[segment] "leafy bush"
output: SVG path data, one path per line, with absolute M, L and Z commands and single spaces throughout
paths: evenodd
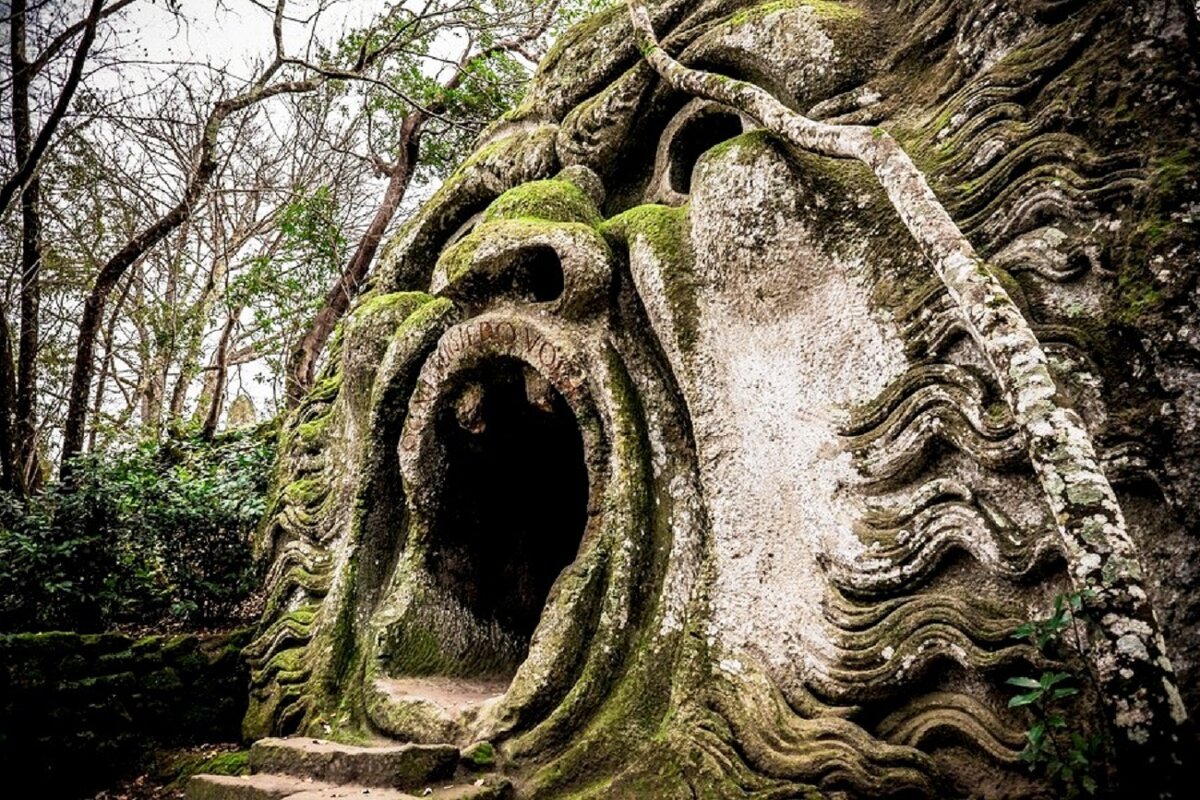
M 255 587 L 257 577 L 250 550 L 249 536 L 261 515 L 275 444 L 260 434 L 242 434 L 209 442 L 196 438 L 144 444 L 130 450 L 83 457 L 74 463 L 72 487 L 54 484 L 38 496 L 23 501 L 0 493 L 0 630 L 93 629 L 122 624 L 153 624 L 168 621 L 200 626 L 230 618 Z

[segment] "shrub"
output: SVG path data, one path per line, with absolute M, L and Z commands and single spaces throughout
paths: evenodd
M 153 624 L 169 620 L 190 625 L 206 625 L 230 617 L 254 589 L 256 578 L 248 537 L 261 516 L 274 445 L 269 437 L 255 433 L 227 436 L 212 443 L 195 437 L 144 444 L 131 449 L 80 458 L 73 466 L 73 486 L 52 485 L 40 495 L 24 500 L 0 494 L 0 630 L 93 629 L 122 624 Z

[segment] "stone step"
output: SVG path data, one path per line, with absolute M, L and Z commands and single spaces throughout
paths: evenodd
M 186 800 L 281 800 L 312 789 L 331 789 L 333 786 L 290 776 L 266 774 L 244 776 L 200 775 L 190 777 L 186 785 Z
M 304 737 L 262 739 L 252 745 L 249 756 L 250 772 L 292 776 L 338 785 L 349 784 L 363 786 L 413 790 L 448 781 L 454 774 L 459 760 L 459 749 L 450 745 L 434 745 L 404 744 L 370 747 L 348 745 Z
M 508 800 L 511 796 L 511 784 L 506 779 L 482 778 L 466 784 L 452 785 L 434 785 L 409 793 L 397 789 L 350 784 L 339 785 L 287 775 L 260 773 L 241 777 L 206 775 L 198 775 L 191 778 L 186 785 L 187 800 L 487 800 Z

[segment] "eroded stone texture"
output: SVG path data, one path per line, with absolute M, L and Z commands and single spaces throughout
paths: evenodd
M 908 152 L 989 270 L 980 286 L 1003 286 L 1049 360 L 1051 381 L 1032 412 L 1011 389 L 1025 373 L 996 374 L 1003 336 L 986 352 L 967 306 L 990 295 L 951 296 L 866 166 L 792 151 L 736 110 L 671 89 L 640 56 L 623 3 L 570 31 L 542 66 L 525 103 L 483 136 L 476 153 L 393 241 L 372 287 L 342 328 L 322 380 L 287 425 L 274 507 L 259 546 L 272 563 L 268 611 L 251 653 L 254 679 L 247 733 L 494 745 L 496 762 L 528 797 L 1040 797 L 1050 790 L 1018 761 L 1029 719 L 1009 707 L 1005 679 L 1057 667 L 1012 633 L 1023 621 L 1046 614 L 1055 595 L 1107 574 L 1085 549 L 1122 518 L 1142 565 L 1132 606 L 1157 614 L 1165 645 L 1138 619 L 1107 619 L 1115 661 L 1091 660 L 1101 670 L 1170 652 L 1180 685 L 1144 686 L 1158 705 L 1083 692 L 1072 712 L 1084 729 L 1166 729 L 1145 713 L 1196 713 L 1197 615 L 1196 391 L 1192 267 L 1195 261 L 1196 20 L 1185 4 L 1169 2 L 887 2 L 667 0 L 650 7 L 664 49 L 685 65 L 752 82 L 815 120 L 879 126 Z M 1084 428 L 1035 457 L 1055 467 L 1035 475 L 1026 434 L 1042 415 Z M 1081 479 L 1094 449 L 1120 508 Z M 1092 503 L 1109 509 L 1093 525 L 1070 514 Z

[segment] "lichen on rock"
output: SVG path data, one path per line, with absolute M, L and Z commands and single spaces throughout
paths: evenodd
M 274 496 L 257 548 L 271 563 L 266 616 L 248 653 L 253 671 L 248 733 L 450 742 L 512 774 L 520 797 L 1038 797 L 1053 787 L 1019 760 L 1030 722 L 1009 705 L 1008 678 L 1070 662 L 1096 679 L 1073 708 L 1083 732 L 1109 731 L 1118 752 L 1108 790 L 1129 784 L 1132 753 L 1158 760 L 1145 790 L 1171 796 L 1170 742 L 1198 706 L 1195 568 L 1200 502 L 1190 261 L 1195 259 L 1196 20 L 1170 1 L 1044 3 L 671 0 L 651 4 L 645 21 L 659 41 L 639 47 L 623 3 L 570 31 L 541 65 L 525 103 L 485 133 L 476 152 L 394 239 L 369 291 L 343 326 L 323 377 L 286 424 Z M 1045 652 L 1012 634 L 1071 590 L 1086 589 L 1096 637 L 1080 656 Z M 703 101 L 674 68 L 716 75 Z M 756 117 L 747 86 L 765 91 L 780 108 Z M 1138 51 L 1134 91 L 1123 54 Z

